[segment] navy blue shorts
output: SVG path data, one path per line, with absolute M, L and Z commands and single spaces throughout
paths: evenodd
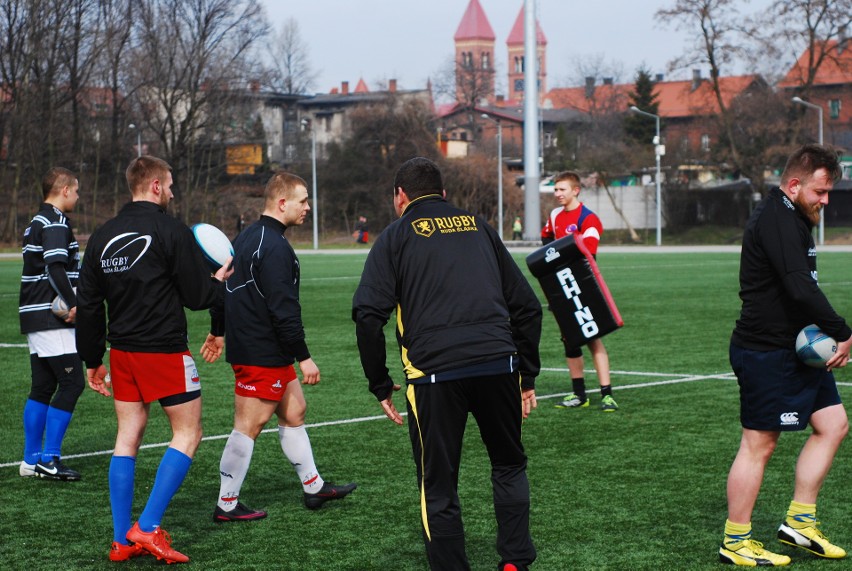
M 798 431 L 806 428 L 813 413 L 824 408 L 841 403 L 833 373 L 829 371 L 804 365 L 796 356 L 795 351 L 784 349 L 769 351 L 753 351 L 731 344 L 729 354 L 732 368 L 737 377 L 740 388 L 740 417 L 742 426 L 747 429 L 774 431 Z

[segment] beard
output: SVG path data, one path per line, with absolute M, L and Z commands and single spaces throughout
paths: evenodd
M 812 225 L 817 225 L 820 220 L 820 214 L 823 206 L 819 203 L 812 205 L 808 204 L 804 199 L 803 195 L 801 193 L 795 197 L 794 202 L 802 214 L 810 221 Z

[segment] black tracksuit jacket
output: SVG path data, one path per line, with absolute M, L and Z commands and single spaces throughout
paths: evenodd
M 360 282 L 353 299 L 353 317 L 362 364 L 373 394 L 381 401 L 390 395 L 393 383 L 388 373 L 383 328 L 392 312 L 397 310 L 397 333 L 403 365 L 409 383 L 432 382 L 493 373 L 476 368 L 517 354 L 523 388 L 534 388 L 534 380 L 540 369 L 539 352 L 542 312 L 541 303 L 496 233 L 483 219 L 450 205 L 440 195 L 429 195 L 411 201 L 401 218 L 386 227 L 370 250 Z
M 817 277 L 816 250 L 812 234 L 812 224 L 777 186 L 767 196 L 755 209 L 746 226 L 743 241 L 740 268 L 740 297 L 742 301 L 742 310 L 731 339 L 732 343 L 743 348 L 760 351 L 794 348 L 796 335 L 804 326 L 814 323 L 837 341 L 845 341 L 852 335 L 852 331 L 841 316 L 836 313 L 819 287 Z
M 240 234 L 235 243 L 234 273 L 227 281 L 225 300 L 226 360 L 232 364 L 271 367 L 281 367 L 311 358 L 306 344 L 299 299 L 300 271 L 298 258 L 284 235 L 286 226 L 274 218 L 264 215 Z
M 90 369 L 102 364 L 107 339 L 112 347 L 131 352 L 177 353 L 187 351 L 188 335 L 184 307 L 195 311 L 223 303 L 224 284 L 211 277 L 211 272 L 189 228 L 153 202 L 135 201 L 125 205 L 115 217 L 96 230 L 89 240 L 83 260 L 79 282 L 76 337 L 78 353 Z M 213 323 L 213 334 L 223 334 L 223 323 Z M 109 309 L 109 325 L 107 330 L 105 301 Z

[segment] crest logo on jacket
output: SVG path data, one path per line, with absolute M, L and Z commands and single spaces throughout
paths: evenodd
M 108 242 L 103 251 L 100 258 L 100 265 L 103 273 L 118 273 L 127 271 L 135 265 L 148 250 L 152 241 L 151 236 L 141 235 L 137 232 L 129 232 L 117 236 Z
M 429 237 L 433 234 L 435 230 L 435 226 L 434 221 L 430 218 L 419 218 L 421 219 L 414 220 L 411 224 L 413 229 L 416 234 L 425 237 Z

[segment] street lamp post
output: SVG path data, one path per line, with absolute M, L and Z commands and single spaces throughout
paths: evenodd
M 797 96 L 796 96 L 791 99 L 795 103 L 814 109 L 818 111 L 819 124 L 818 137 L 818 141 L 821 146 L 824 142 L 823 135 L 823 111 L 822 107 L 804 100 Z M 819 244 L 824 246 L 824 220 L 823 211 L 820 212 L 819 233 Z
M 630 110 L 636 113 L 646 116 L 654 118 L 656 126 L 656 135 L 653 141 L 655 148 L 656 170 L 656 245 L 661 246 L 662 239 L 661 234 L 661 156 L 665 154 L 665 146 L 661 144 L 660 133 L 660 117 L 658 115 L 641 110 L 635 106 L 631 106 Z
M 486 114 L 482 114 L 483 118 L 496 122 L 497 134 L 498 166 L 498 233 L 502 241 L 503 238 L 503 175 L 502 152 L 502 125 L 500 119 L 492 119 Z
M 313 249 L 317 250 L 319 246 L 318 235 L 318 212 L 317 189 L 316 149 L 316 133 L 312 126 L 311 121 L 304 118 L 301 122 L 303 129 L 310 127 L 312 147 L 312 204 L 313 242 Z
M 142 153 L 141 140 L 141 130 L 134 124 L 132 123 L 128 125 L 128 128 L 136 131 L 137 137 L 137 157 L 141 157 Z

